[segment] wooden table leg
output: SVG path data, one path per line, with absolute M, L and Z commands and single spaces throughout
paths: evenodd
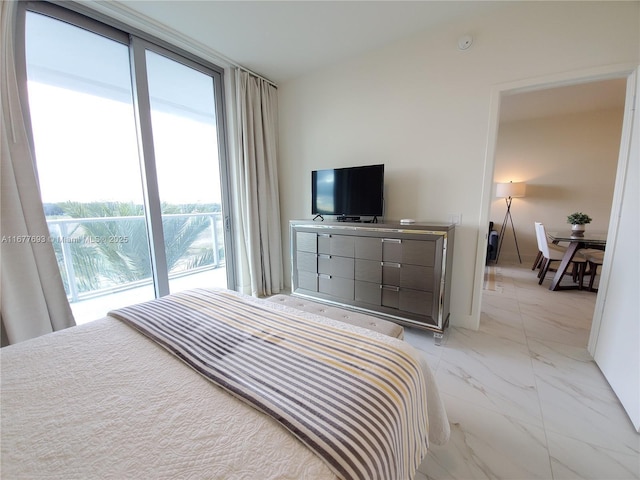
M 560 283 L 575 253 L 578 249 L 580 242 L 571 242 L 566 251 L 564 255 L 553 279 L 551 285 L 549 289 L 555 291 L 559 289 Z

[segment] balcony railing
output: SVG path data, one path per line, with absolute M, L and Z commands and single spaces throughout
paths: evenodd
M 151 264 L 144 216 L 116 216 L 110 217 L 78 218 L 59 218 L 47 220 L 52 241 L 69 301 L 74 302 L 152 284 Z M 162 216 L 165 230 L 166 253 L 168 258 L 169 280 L 225 266 L 223 221 L 221 212 L 210 213 L 166 214 Z

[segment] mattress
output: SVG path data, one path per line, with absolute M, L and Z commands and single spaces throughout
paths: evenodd
M 253 408 L 212 383 L 138 332 L 115 318 L 106 317 L 90 323 L 3 348 L 0 352 L 2 376 L 1 416 L 1 465 L 3 478 L 210 478 L 220 479 L 258 478 L 335 479 L 335 475 L 324 462 L 274 419 Z M 422 355 L 402 341 L 352 325 L 252 298 L 242 296 L 248 303 L 257 302 L 263 308 L 289 312 L 349 331 L 369 336 L 398 346 L 414 355 L 420 363 L 426 382 L 430 443 L 443 444 L 449 439 L 449 424 L 431 372 Z

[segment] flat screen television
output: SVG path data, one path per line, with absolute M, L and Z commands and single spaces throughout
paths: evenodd
M 384 201 L 384 164 L 372 165 L 312 171 L 312 214 L 317 216 L 330 215 L 337 215 L 339 220 L 359 220 L 360 216 L 382 217 L 383 213 Z

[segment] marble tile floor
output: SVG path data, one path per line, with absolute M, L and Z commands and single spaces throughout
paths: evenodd
M 444 446 L 431 445 L 429 456 L 420 467 L 416 479 L 503 479 L 508 480 L 559 479 L 640 479 L 640 438 L 609 385 L 586 349 L 596 297 L 595 293 L 584 291 L 548 291 L 549 278 L 540 286 L 530 265 L 497 265 L 495 289 L 483 291 L 481 325 L 478 331 L 449 327 L 440 347 L 435 345 L 432 335 L 413 329 L 405 329 L 405 339 L 423 352 L 430 362 L 446 407 L 452 431 L 450 441 Z

